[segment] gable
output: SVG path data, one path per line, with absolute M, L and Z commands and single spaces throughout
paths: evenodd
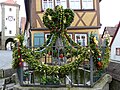
M 116 31 L 114 36 L 112 40 L 110 45 L 111 49 L 111 58 L 110 56 L 111 60 L 120 61 L 120 51 L 119 53 L 120 47 L 120 27 L 119 29 L 120 25 L 120 22 L 119 24 Z
M 115 38 L 120 38 L 119 36 L 120 36 L 120 34 L 117 33 L 120 32 L 119 27 L 120 27 L 120 21 L 116 30 L 115 34 L 114 34 L 113 38 L 110 44 L 110 48 L 115 40 Z M 117 35 L 118 35 L 118 36 Z M 117 37 L 116 36 L 117 36 Z
M 116 34 L 116 35 L 113 42 L 111 47 L 114 46 L 119 46 L 120 48 L 120 28 L 119 28 L 117 33 Z

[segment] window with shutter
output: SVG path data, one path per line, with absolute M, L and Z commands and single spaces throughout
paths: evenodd
M 44 43 L 44 33 L 35 33 L 34 36 L 34 47 L 38 47 L 43 45 Z

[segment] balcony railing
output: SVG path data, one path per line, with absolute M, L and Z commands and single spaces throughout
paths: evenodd
M 49 87 L 66 87 L 67 84 L 68 86 L 68 84 L 74 87 L 91 87 L 105 74 L 105 70 L 97 70 L 94 64 L 93 55 L 90 53 L 91 54 L 88 61 L 87 59 L 86 61 L 86 59 L 81 63 L 77 66 L 77 69 L 72 71 L 67 75 L 60 77 L 60 75 L 53 75 L 55 74 L 48 75 L 46 70 L 45 72 L 44 70 L 44 74 L 42 73 L 36 73 L 35 70 L 30 67 L 30 65 L 25 62 L 24 61 L 23 66 L 17 69 L 18 76 L 20 83 L 21 86 L 32 86 Z M 39 59 L 39 62 L 42 62 L 48 65 L 54 66 L 57 65 L 61 66 L 67 64 L 71 62 L 74 62 L 75 58 L 78 58 L 76 57 L 72 57 L 72 53 L 71 52 L 71 56 L 67 57 L 65 56 L 66 54 L 65 50 L 63 53 L 64 53 L 64 57 L 62 58 L 65 58 L 61 60 L 59 56 L 61 51 L 60 51 L 59 47 L 57 50 L 57 55 L 55 56 L 52 52 L 51 55 L 46 54 L 46 55 L 43 56 L 43 57 Z M 39 51 L 36 51 L 35 48 L 30 48 L 34 51 L 32 52 L 38 52 L 39 54 Z M 101 55 L 104 55 L 104 51 L 103 50 L 105 49 L 102 49 L 103 54 Z M 52 47 L 53 49 L 58 47 Z M 76 47 L 75 47 L 76 49 L 78 48 Z M 66 47 L 61 47 L 64 48 Z

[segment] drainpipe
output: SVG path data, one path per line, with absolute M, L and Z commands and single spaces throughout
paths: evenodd
M 31 37 L 32 39 L 31 35 L 32 37 L 31 32 L 32 24 L 31 26 L 32 19 L 31 21 L 32 15 L 31 17 L 32 10 L 31 12 L 32 8 L 31 10 L 32 6 L 32 0 L 29 0 L 29 6 L 30 10 L 29 8 L 30 12 L 30 27 L 29 31 L 30 35 L 30 41 L 29 45 L 31 48 L 32 44 Z

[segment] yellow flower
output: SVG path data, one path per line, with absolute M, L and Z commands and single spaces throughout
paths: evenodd
M 21 61 L 24 62 L 23 58 Z
M 19 39 L 17 38 L 13 39 L 17 42 L 19 42 Z
M 90 52 L 90 50 L 87 51 Z
M 97 45 L 98 45 L 98 41 L 96 40 L 93 42 Z
M 101 53 L 99 53 L 99 56 L 101 56 Z
M 44 62 L 41 63 L 44 64 Z
M 93 40 L 96 41 L 96 37 L 94 37 Z
M 98 40 L 97 42 L 96 37 L 93 38 L 95 44 L 98 45 Z
M 49 20 L 51 20 L 51 16 L 49 14 L 48 16 Z
M 63 22 L 66 23 L 66 20 L 64 18 Z

